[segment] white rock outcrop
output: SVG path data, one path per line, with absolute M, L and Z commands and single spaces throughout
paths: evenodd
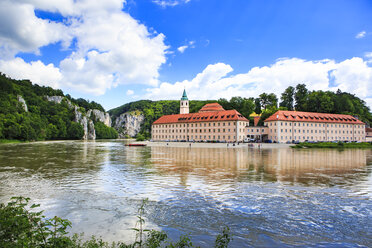
M 141 112 L 140 114 L 131 112 L 126 112 L 117 117 L 115 121 L 114 127 L 118 132 L 119 138 L 125 138 L 126 135 L 133 137 L 134 137 L 138 134 L 141 129 L 142 124 L 143 124 L 145 119 L 143 114 Z
M 19 95 L 18 96 L 18 100 L 21 104 L 25 112 L 28 112 L 28 108 L 26 103 L 23 97 Z
M 52 102 L 60 104 L 64 98 L 63 96 L 46 96 L 46 97 L 49 102 Z
M 97 109 L 92 109 L 94 110 L 88 110 L 87 115 L 90 118 L 94 120 L 99 121 L 105 124 L 106 126 L 111 127 L 112 122 L 109 114 L 104 112 Z

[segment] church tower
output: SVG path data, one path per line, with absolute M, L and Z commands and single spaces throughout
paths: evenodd
M 189 101 L 187 97 L 185 89 L 184 88 L 183 94 L 181 98 L 180 105 L 180 114 L 188 114 L 189 112 Z

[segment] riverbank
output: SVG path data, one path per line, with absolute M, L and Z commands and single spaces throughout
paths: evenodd
M 1 139 L 0 140 L 0 144 L 4 144 L 19 143 L 24 143 L 27 141 L 15 140 Z
M 359 148 L 357 149 L 363 148 L 372 149 L 372 143 L 362 142 L 364 143 L 346 143 L 340 142 L 336 143 L 330 142 L 327 142 L 323 143 L 303 143 L 297 144 L 294 146 L 291 147 L 294 148 L 298 149 L 305 148 L 336 148 L 340 149 L 347 148 Z
M 182 142 L 160 142 L 142 141 L 144 142 L 135 141 L 130 143 L 139 144 L 146 144 L 147 146 L 154 147 L 181 147 L 202 148 L 228 148 L 230 149 L 235 148 L 233 149 L 240 148 L 257 148 L 255 149 L 261 148 L 263 149 L 268 148 L 272 149 L 273 148 L 288 148 L 293 144 L 280 144 L 274 143 L 276 144 L 270 143 L 236 143 L 235 144 L 229 143 L 204 143 Z

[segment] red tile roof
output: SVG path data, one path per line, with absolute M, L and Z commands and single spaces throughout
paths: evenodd
M 199 113 L 205 112 L 216 111 L 224 111 L 223 107 L 220 104 L 216 103 L 211 103 L 204 105 L 199 111 Z
M 236 120 L 244 121 L 248 121 L 245 117 L 235 110 L 224 110 L 220 111 L 213 111 L 193 113 L 187 114 L 183 114 L 165 115 L 161 117 L 152 124 L 158 124 L 179 123 L 187 123 L 202 122 L 225 121 L 238 121 Z
M 287 111 L 279 110 L 274 114 L 266 119 L 265 122 L 281 120 L 279 121 L 294 121 L 311 122 L 334 123 L 357 124 L 366 124 L 351 115 L 336 114 L 322 113 L 307 112 L 291 111 Z

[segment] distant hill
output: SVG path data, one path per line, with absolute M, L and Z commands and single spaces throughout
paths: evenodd
M 50 87 L 46 87 L 33 84 L 28 80 L 15 80 L 7 77 L 0 72 L 0 139 L 19 140 L 46 140 L 69 139 L 78 139 L 87 138 L 88 132 L 91 134 L 91 139 L 100 138 L 113 138 L 118 135 L 115 130 L 104 125 L 95 117 L 91 118 L 95 114 L 104 113 L 104 109 L 100 104 L 82 99 L 73 99 L 68 95 L 64 95 L 62 90 L 57 90 Z

